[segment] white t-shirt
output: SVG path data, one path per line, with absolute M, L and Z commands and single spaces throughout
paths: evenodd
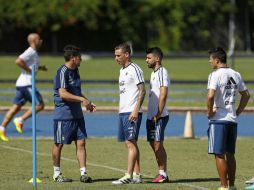
M 19 58 L 23 60 L 28 67 L 32 69 L 32 65 L 35 64 L 35 68 L 36 72 L 39 66 L 39 57 L 37 51 L 35 50 L 31 47 L 30 47 L 22 53 L 19 57 Z M 31 73 L 27 73 L 26 71 L 22 69 L 22 71 L 19 77 L 16 82 L 16 86 L 19 87 L 32 85 L 32 75 Z
M 214 89 L 215 91 L 214 108 L 216 109 L 216 113 L 215 114 L 210 120 L 222 120 L 236 122 L 236 105 L 235 107 L 236 96 L 237 92 L 241 91 L 245 91 L 247 89 L 239 73 L 230 68 L 220 68 L 210 74 L 208 80 L 208 84 L 207 89 Z
M 150 83 L 150 88 L 149 97 L 148 108 L 147 117 L 150 121 L 156 115 L 158 111 L 158 107 L 160 91 L 160 87 L 169 87 L 170 83 L 170 80 L 167 71 L 164 67 L 161 66 L 160 68 L 155 71 L 154 70 L 151 74 Z M 161 117 L 164 117 L 168 115 L 168 111 L 166 107 L 167 106 L 165 106 L 161 115 Z
M 130 63 L 126 68 L 122 68 L 120 69 L 119 82 L 120 104 L 119 102 L 119 113 L 124 113 L 133 111 L 137 102 L 139 91 L 137 85 L 145 82 L 144 79 L 143 72 L 139 66 L 133 63 Z M 140 112 L 142 112 L 142 109 L 140 109 Z

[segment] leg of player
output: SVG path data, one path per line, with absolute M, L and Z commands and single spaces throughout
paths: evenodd
M 20 117 L 16 117 L 13 121 L 16 127 L 16 129 L 21 135 L 23 132 L 23 122 L 30 117 L 31 117 L 32 113 L 32 108 L 30 108 Z M 39 112 L 43 110 L 44 108 L 44 104 L 38 104 L 36 107 L 36 112 Z
M 225 159 L 225 155 L 217 155 L 216 153 L 215 157 L 217 170 L 220 178 L 221 184 L 222 187 L 226 188 L 228 187 L 227 176 L 228 170 L 227 163 Z
M 155 155 L 159 170 L 159 175 L 158 175 L 154 178 L 152 182 L 155 183 L 162 183 L 169 182 L 168 176 L 166 172 L 167 164 L 167 155 L 163 145 L 163 142 L 157 141 L 151 141 L 150 144 L 155 154 Z
M 140 154 L 138 146 L 136 146 L 137 150 L 137 159 L 134 166 L 133 179 L 133 183 L 141 183 L 143 182 L 141 173 L 140 172 Z
M 6 114 L 4 120 L 2 121 L 2 125 L 0 127 L 0 136 L 1 140 L 6 141 L 8 141 L 8 139 L 6 135 L 5 130 L 6 127 L 9 123 L 15 114 L 21 109 L 22 105 L 20 105 L 14 104 L 9 110 Z
M 76 147 L 76 151 L 77 159 L 79 163 L 80 171 L 81 174 L 80 181 L 86 183 L 90 183 L 92 182 L 92 178 L 88 176 L 87 172 L 86 171 L 86 149 L 85 144 L 86 146 L 86 141 L 84 140 L 77 140 L 76 142 L 75 140 Z
M 61 151 L 63 147 L 63 144 L 54 144 L 52 150 L 53 167 L 54 169 L 53 181 L 56 182 L 60 182 L 58 183 L 65 182 L 72 182 L 72 179 L 67 178 L 63 176 L 60 169 L 60 165 Z

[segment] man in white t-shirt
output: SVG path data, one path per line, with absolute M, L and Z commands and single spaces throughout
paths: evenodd
M 37 51 L 42 45 L 42 41 L 40 37 L 37 33 L 32 33 L 28 35 L 27 40 L 29 44 L 29 48 L 16 59 L 16 63 L 22 70 L 22 71 L 16 83 L 16 95 L 13 101 L 14 105 L 10 108 L 0 126 L 0 138 L 4 141 L 8 141 L 6 134 L 5 129 L 13 117 L 22 107 L 27 101 L 32 102 L 32 78 L 31 74 L 32 66 L 35 63 L 36 71 L 40 70 L 47 71 L 46 66 L 39 66 L 39 57 Z M 32 108 L 30 108 L 20 117 L 15 118 L 13 121 L 16 127 L 16 129 L 19 133 L 23 133 L 23 122 L 32 115 Z M 43 100 L 41 95 L 36 88 L 36 112 L 43 110 L 44 106 Z
M 209 120 L 208 137 L 208 153 L 215 155 L 216 164 L 218 172 L 220 178 L 221 186 L 218 190 L 224 190 L 228 189 L 235 190 L 236 188 L 234 185 L 236 169 L 235 150 L 236 141 L 237 137 L 237 116 L 239 116 L 245 108 L 248 102 L 250 95 L 244 83 L 240 74 L 227 66 L 226 62 L 227 58 L 226 52 L 222 48 L 218 47 L 219 48 L 209 51 L 209 61 L 211 65 L 214 70 L 209 76 L 207 90 L 208 88 L 207 101 L 207 115 Z M 241 96 L 239 104 L 236 109 L 236 95 L 238 91 Z
M 137 143 L 140 126 L 142 118 L 142 111 L 141 107 L 145 96 L 145 83 L 144 79 L 143 72 L 138 65 L 132 62 L 130 58 L 131 52 L 131 48 L 126 42 L 115 47 L 115 59 L 118 64 L 122 66 L 120 70 L 119 81 L 119 91 L 120 95 L 119 112 L 119 127 L 118 140 L 124 142 L 128 150 L 128 167 L 127 172 L 124 177 L 123 177 L 111 183 L 116 185 L 120 184 L 137 183 L 142 183 L 142 179 L 140 173 L 139 153 L 139 149 Z
M 148 67 L 154 71 L 151 74 L 150 83 L 150 87 L 148 107 L 147 116 L 146 126 L 147 132 L 147 141 L 149 141 L 152 148 L 154 152 L 156 159 L 158 165 L 159 173 L 152 181 L 152 183 L 164 183 L 169 182 L 167 171 L 167 154 L 165 150 L 163 145 L 164 137 L 164 132 L 168 122 L 169 118 L 169 114 L 166 105 L 168 92 L 168 88 L 170 84 L 170 82 L 167 70 L 163 67 L 161 63 L 163 58 L 163 53 L 161 49 L 157 47 L 153 47 L 146 50 L 146 60 Z

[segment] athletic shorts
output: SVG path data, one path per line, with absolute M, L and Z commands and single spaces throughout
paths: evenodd
M 131 113 L 121 113 L 119 114 L 118 137 L 118 141 L 123 142 L 123 141 L 138 140 L 139 131 L 141 123 L 142 117 L 142 113 L 140 113 L 138 114 L 138 118 L 136 122 L 128 120 Z
M 24 105 L 27 101 L 32 102 L 32 86 L 27 86 L 23 87 L 16 87 L 16 95 L 13 101 L 14 104 L 19 105 Z M 37 89 L 35 89 L 35 93 L 36 105 L 44 104 L 43 103 L 43 99 L 41 95 Z
M 237 135 L 237 123 L 226 121 L 210 121 L 209 123 L 209 127 L 207 131 L 208 137 L 208 153 L 211 154 L 223 155 L 226 153 L 230 153 L 234 154 L 235 152 L 236 143 Z
M 165 116 L 158 119 L 156 123 L 154 121 L 147 119 L 146 123 L 147 137 L 147 141 L 151 142 L 152 141 L 163 141 L 164 139 L 164 132 L 169 119 L 169 116 Z
M 87 137 L 84 118 L 80 119 L 70 120 L 64 120 L 58 121 L 60 120 L 54 120 L 54 140 L 55 144 L 71 144 L 72 141 L 81 140 L 85 140 Z

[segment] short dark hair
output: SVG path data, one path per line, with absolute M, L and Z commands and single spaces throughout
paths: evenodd
M 209 55 L 213 57 L 214 58 L 215 58 L 219 59 L 221 63 L 226 64 L 227 62 L 227 55 L 225 51 L 222 47 L 218 47 L 209 51 Z
M 155 55 L 159 57 L 161 61 L 163 58 L 163 54 L 162 50 L 158 47 L 151 47 L 153 48 L 149 48 L 146 50 L 146 54 L 150 54 L 150 53 Z
M 79 56 L 81 55 L 80 50 L 81 50 L 80 48 L 73 45 L 66 45 L 63 50 L 64 51 L 64 55 L 65 61 L 69 61 L 72 55 L 73 56 Z
M 127 43 L 122 43 L 118 45 L 115 47 L 115 50 L 121 49 L 124 53 L 129 52 L 127 53 L 131 54 L 131 49 L 129 44 Z

